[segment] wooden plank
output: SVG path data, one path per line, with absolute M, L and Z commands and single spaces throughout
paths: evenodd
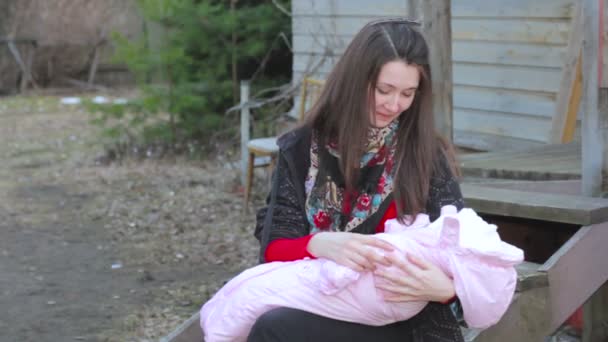
M 507 311 L 497 324 L 482 331 L 471 341 L 478 342 L 519 341 L 543 341 L 546 335 L 550 333 L 548 329 L 549 317 L 548 313 L 550 305 L 548 293 L 549 291 L 548 287 L 540 287 L 525 292 L 517 293 Z
M 560 154 L 550 155 L 545 154 L 543 155 L 532 155 L 522 158 L 505 156 L 503 159 L 493 159 L 465 160 L 462 158 L 461 164 L 465 172 L 472 172 L 476 169 L 480 169 L 486 174 L 492 174 L 496 178 L 506 178 L 521 177 L 522 180 L 541 180 L 580 179 L 580 158 L 576 155 L 564 155 Z
M 461 156 L 461 160 L 468 162 L 480 161 L 484 163 L 489 161 L 493 162 L 500 161 L 504 161 L 508 164 L 512 159 L 519 158 L 528 158 L 530 157 L 535 158 L 539 155 L 545 155 L 549 154 L 553 155 L 557 154 L 561 154 L 574 157 L 580 161 L 580 142 L 572 142 L 574 143 L 565 144 L 543 145 L 534 148 L 514 150 L 507 152 L 494 152 L 471 154 Z
M 292 16 L 299 16 L 339 15 L 344 16 L 383 16 L 392 15 L 407 16 L 408 12 L 407 1 L 399 0 L 380 0 L 371 2 L 368 0 L 334 0 L 330 1 L 324 0 L 292 0 Z
M 583 306 L 583 332 L 581 342 L 585 342 L 604 341 L 608 340 L 608 281 L 599 288 Z
M 601 86 L 603 88 L 608 88 L 608 3 L 604 0 L 603 7 L 603 28 L 601 37 L 602 39 L 601 46 L 602 44 L 602 66 L 601 71 L 602 69 Z
M 563 65 L 560 86 L 557 95 L 557 102 L 554 111 L 551 130 L 549 136 L 550 143 L 560 143 L 564 142 L 564 133 L 568 123 L 569 113 L 572 115 L 571 110 L 577 110 L 578 108 L 574 109 L 574 104 L 571 99 L 573 99 L 573 90 L 577 86 L 576 82 L 577 66 L 580 60 L 580 53 L 582 46 L 582 37 L 583 21 L 581 8 L 577 5 L 572 20 L 571 31 L 569 37 L 566 53 Z M 576 121 L 576 113 L 574 117 Z M 572 106 L 568 105 L 572 103 Z
M 518 277 L 517 281 L 516 292 L 522 292 L 530 290 L 536 288 L 549 286 L 548 285 L 547 273 L 539 271 L 540 264 L 525 261 L 515 267 L 517 272 Z
M 538 20 L 504 19 L 499 20 L 482 18 L 452 18 L 452 39 L 467 40 L 479 40 L 501 42 L 516 42 L 561 45 L 567 44 L 570 27 L 570 20 Z M 324 34 L 353 36 L 369 21 L 375 17 L 371 16 L 352 17 L 344 16 L 330 17 L 318 16 L 295 16 L 292 20 L 293 35 L 312 35 L 319 36 Z
M 454 110 L 454 128 L 460 130 L 478 132 L 488 134 L 511 137 L 543 142 L 546 137 L 545 133 L 549 127 L 550 121 L 545 118 L 526 115 L 522 115 L 498 112 L 481 111 L 456 107 Z
M 560 69 L 554 68 L 536 68 L 516 66 L 454 63 L 453 67 L 454 77 L 454 84 L 487 87 L 511 89 L 536 91 L 547 92 L 557 92 L 561 73 Z
M 544 162 L 548 162 L 549 161 L 554 163 L 559 162 L 561 163 L 566 162 L 575 162 L 580 161 L 580 154 L 576 155 L 575 153 L 568 155 L 559 152 L 555 154 L 548 154 L 548 152 L 541 154 L 535 154 L 525 153 L 529 149 L 538 149 L 536 148 L 547 146 L 546 144 L 539 144 L 538 146 L 522 149 L 512 149 L 508 151 L 503 151 L 489 152 L 493 153 L 491 158 L 480 158 L 474 163 L 479 165 L 491 168 L 504 168 L 507 166 L 513 166 L 514 169 L 521 168 L 522 165 L 528 163 L 534 165 Z M 498 153 L 509 153 L 514 151 L 520 151 L 524 153 L 521 157 L 515 156 L 503 156 Z M 558 168 L 552 166 L 548 168 L 546 166 L 538 165 L 540 169 L 549 169 L 553 170 Z M 471 163 L 468 159 L 466 163 Z M 580 179 L 580 174 L 578 176 Z
M 489 64 L 499 64 L 542 67 L 549 67 L 562 68 L 563 60 L 565 53 L 565 48 L 561 46 L 520 43 L 459 40 L 453 40 L 452 44 L 453 56 L 453 62 L 469 62 Z M 340 36 L 317 36 L 293 34 L 293 47 L 294 53 L 307 54 L 322 54 L 341 55 L 354 36 L 350 35 Z
M 541 146 L 545 143 L 524 139 L 519 139 L 508 137 L 461 130 L 457 129 L 454 129 L 454 142 L 457 146 L 484 151 L 503 151 L 515 149 L 521 149 L 539 146 Z
M 338 36 L 340 35 L 330 36 L 325 35 L 319 36 L 314 36 L 306 34 L 293 34 L 293 50 L 294 54 L 315 54 L 324 55 L 328 54 L 333 55 L 341 55 L 346 48 L 348 44 L 355 35 Z
M 539 0 L 532 2 L 528 0 L 509 0 L 509 6 L 504 6 L 504 0 L 460 0 L 452 4 L 452 12 L 454 17 L 507 17 L 530 18 L 567 18 L 571 16 L 573 0 Z M 410 12 L 407 7 L 407 1 L 397 0 L 383 0 L 371 2 L 367 0 L 292 0 L 292 12 L 293 16 L 304 15 L 336 15 L 353 16 L 376 15 L 406 15 Z
M 601 177 L 602 177 L 600 189 L 603 197 L 608 197 L 608 0 L 600 0 L 601 9 L 600 16 L 600 35 L 599 39 L 600 49 L 600 59 L 599 64 L 600 72 L 600 85 L 598 102 L 599 128 L 599 133 L 603 141 L 602 149 L 603 153 Z
M 608 199 L 592 198 L 580 196 L 548 194 L 525 191 L 495 188 L 488 185 L 465 184 L 461 187 L 467 205 L 482 213 L 550 221 L 585 225 L 608 221 Z
M 497 91 L 506 90 L 518 90 L 525 93 L 526 91 L 546 93 L 542 95 L 549 98 L 555 96 L 550 93 L 555 93 L 558 89 L 557 85 L 560 77 L 560 70 L 556 68 L 535 68 L 518 66 L 498 65 L 489 65 L 462 63 L 457 62 L 453 64 L 453 78 L 455 87 L 462 85 L 472 87 L 485 88 L 483 87 L 498 88 L 493 90 Z M 314 67 L 318 67 L 318 71 L 324 73 L 328 73 L 337 61 L 338 56 L 328 55 L 306 54 L 294 53 L 293 68 L 294 72 L 309 70 Z
M 463 85 L 456 85 L 454 88 L 454 105 L 455 107 L 507 113 L 522 114 L 549 118 L 553 115 L 555 104 L 555 95 L 550 93 L 488 88 Z
M 453 113 L 453 104 L 452 85 L 453 81 L 452 72 L 452 56 L 451 25 L 451 0 L 425 0 L 420 2 L 423 10 L 423 23 L 422 30 L 429 47 L 429 62 L 432 73 L 432 81 L 433 113 L 435 117 L 435 125 L 438 133 L 452 142 Z
M 292 26 L 293 34 L 318 36 L 326 34 L 331 35 L 354 35 L 368 22 L 374 18 L 373 16 L 349 17 L 339 16 L 335 17 L 313 16 L 297 16 L 292 18 Z
M 565 52 L 564 47 L 558 45 L 532 44 L 517 42 L 502 42 L 482 41 L 460 40 L 453 40 L 453 61 L 458 62 L 470 62 L 492 64 L 499 64 L 528 66 L 561 68 L 563 64 L 563 60 Z
M 551 331 L 555 330 L 603 284 L 608 280 L 608 269 L 605 262 L 608 257 L 608 250 L 606 246 L 608 242 L 608 223 L 605 218 L 603 222 L 583 227 L 568 240 L 539 270 L 547 272 L 550 286 L 551 310 Z
M 598 196 L 607 188 L 602 189 L 603 178 L 602 173 L 606 174 L 605 163 L 605 158 L 608 148 L 608 136 L 606 136 L 608 115 L 605 111 L 601 113 L 598 109 L 600 96 L 598 78 L 599 67 L 598 62 L 599 38 L 599 7 L 598 0 L 583 0 L 583 20 L 585 24 L 583 30 L 584 41 L 583 46 L 583 93 L 582 110 L 584 114 L 581 128 L 582 142 L 582 180 L 583 194 L 590 196 Z
M 460 0 L 454 2 L 452 8 L 452 17 L 493 17 L 502 18 L 506 17 L 529 18 L 568 18 L 572 15 L 573 0 L 538 0 L 534 1 L 526 0 L 509 0 L 507 7 L 504 0 Z
M 499 20 L 488 18 L 455 18 L 452 19 L 452 32 L 453 39 L 466 40 L 478 40 L 504 42 L 518 42 L 565 45 L 567 41 L 570 29 L 570 25 L 569 20 L 538 20 L 504 19 Z M 509 6 L 501 6 L 501 8 L 505 8 Z
M 476 178 L 467 178 L 466 175 L 463 182 L 484 185 L 484 184 L 495 188 L 499 188 L 536 192 L 560 194 L 580 196 L 580 179 L 562 180 L 533 181 L 519 180 L 492 179 Z
M 193 315 L 172 332 L 168 335 L 160 339 L 160 342 L 182 342 L 203 341 L 203 333 L 199 323 L 200 319 L 200 314 L 201 313 L 197 312 Z
M 599 88 L 598 110 L 599 120 L 598 132 L 603 141 L 602 148 L 603 151 L 601 168 L 601 179 L 600 194 L 604 197 L 608 197 L 608 88 Z
M 496 178 L 515 180 L 534 181 L 563 180 L 571 180 L 580 178 L 580 168 L 572 167 L 567 167 L 571 164 L 575 164 L 571 161 L 567 161 L 559 164 L 545 165 L 536 162 L 540 165 L 527 164 L 529 165 L 509 165 L 503 168 L 493 167 L 490 165 L 470 166 L 462 167 L 463 173 L 469 177 Z

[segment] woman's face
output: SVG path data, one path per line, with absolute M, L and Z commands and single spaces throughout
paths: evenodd
M 385 127 L 411 106 L 420 81 L 420 73 L 417 67 L 407 64 L 402 61 L 392 61 L 383 65 L 380 71 L 374 92 L 375 96 L 375 107 L 371 119 L 372 125 L 376 127 Z

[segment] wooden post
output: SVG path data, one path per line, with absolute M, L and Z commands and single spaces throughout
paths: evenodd
M 605 7 L 604 0 L 583 0 L 583 21 L 584 25 L 583 36 L 583 98 L 582 153 L 582 191 L 585 196 L 601 196 L 608 193 L 608 184 L 606 175 L 608 174 L 608 88 L 601 87 L 606 84 L 602 82 L 602 66 L 605 62 L 602 57 L 602 42 L 604 38 Z M 605 282 L 585 303 L 583 311 L 583 342 L 604 341 L 608 338 L 608 286 Z
M 243 80 L 240 84 L 240 101 L 241 109 L 240 118 L 241 152 L 241 183 L 244 187 L 246 183 L 246 176 L 248 163 L 248 159 L 249 155 L 247 145 L 250 139 L 250 111 L 247 103 L 249 100 L 249 90 L 250 84 L 248 80 Z
M 430 64 L 432 76 L 433 88 L 433 109 L 435 116 L 437 130 L 446 138 L 452 141 L 453 135 L 453 100 L 452 53 L 451 28 L 451 0 L 419 0 L 415 3 L 410 0 L 410 7 L 422 12 L 423 27 L 423 31 L 430 49 Z
M 608 185 L 606 181 L 608 142 L 608 94 L 606 89 L 600 90 L 600 78 L 599 47 L 601 30 L 600 25 L 600 4 L 601 0 L 583 0 L 583 21 L 584 25 L 583 34 L 583 88 L 582 109 L 583 113 L 582 134 L 582 193 L 587 196 L 597 197 L 608 190 Z

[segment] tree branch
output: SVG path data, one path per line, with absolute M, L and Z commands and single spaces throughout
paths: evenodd
M 286 15 L 290 17 L 292 17 L 292 14 L 280 4 L 276 1 L 278 0 L 272 0 L 273 5 L 282 12 Z

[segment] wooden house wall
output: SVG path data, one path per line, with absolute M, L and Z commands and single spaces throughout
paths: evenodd
M 478 149 L 495 150 L 546 143 L 550 132 L 571 23 L 575 0 L 511 0 L 507 2 L 500 0 L 452 0 L 452 38 L 454 114 L 454 139 L 457 144 Z M 360 28 L 368 21 L 379 16 L 400 15 L 409 16 L 408 0 L 292 0 L 294 61 L 293 66 L 295 83 L 305 74 L 324 79 L 348 43 Z

